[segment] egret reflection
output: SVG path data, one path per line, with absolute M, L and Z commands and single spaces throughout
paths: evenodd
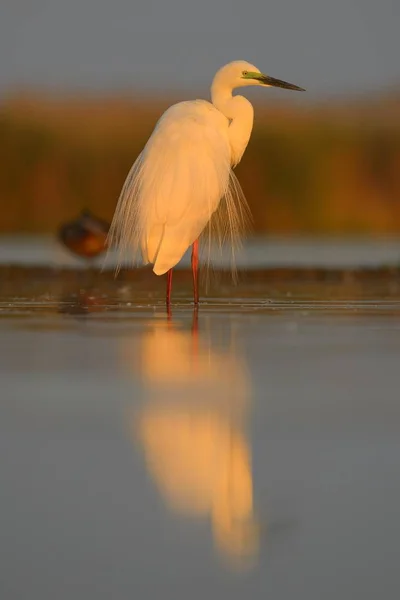
M 183 324 L 172 320 L 163 323 L 157 322 L 142 337 L 140 350 L 142 375 L 146 401 L 139 413 L 135 413 L 130 422 L 131 435 L 143 448 L 148 471 L 167 507 L 179 515 L 209 520 L 216 547 L 223 555 L 236 563 L 256 557 L 258 547 L 258 532 L 253 507 L 253 489 L 250 446 L 246 431 L 251 395 L 251 384 L 245 361 L 235 344 L 232 327 L 228 325 L 229 343 L 213 342 L 207 323 L 199 332 L 195 313 L 192 327 L 185 328 Z

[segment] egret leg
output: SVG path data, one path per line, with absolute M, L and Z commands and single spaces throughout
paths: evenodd
M 199 261 L 198 256 L 198 249 L 199 243 L 197 239 L 193 244 L 192 247 L 191 263 L 192 269 L 193 281 L 194 303 L 197 306 L 199 302 L 198 279 L 198 265 Z
M 166 298 L 166 302 L 168 309 L 170 306 L 171 301 L 172 283 L 172 269 L 169 269 L 167 273 L 167 281 Z

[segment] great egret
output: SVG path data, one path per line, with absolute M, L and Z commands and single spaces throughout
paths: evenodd
M 239 163 L 246 148 L 252 131 L 254 113 L 252 104 L 241 95 L 232 96 L 232 89 L 247 86 L 279 87 L 291 90 L 305 91 L 300 87 L 261 73 L 257 67 L 245 61 L 234 61 L 224 66 L 216 74 L 211 85 L 211 102 L 200 100 L 181 102 L 170 107 L 160 118 L 145 147 L 131 168 L 121 192 L 109 233 L 109 241 L 120 248 L 118 267 L 124 254 L 128 251 L 132 257 L 141 252 L 143 264 L 152 263 L 155 275 L 167 274 L 167 286 L 166 303 L 170 304 L 172 284 L 172 269 L 181 259 L 188 248 L 192 245 L 192 260 L 194 303 L 198 304 L 198 238 L 207 227 L 209 252 L 213 233 L 221 245 L 228 240 L 233 250 L 243 231 L 247 210 L 246 201 L 232 169 Z

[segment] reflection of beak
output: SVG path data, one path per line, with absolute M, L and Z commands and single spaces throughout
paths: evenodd
M 305 89 L 290 83 L 286 82 L 282 80 L 271 77 L 267 75 L 261 75 L 258 80 L 263 84 L 272 87 L 277 87 L 290 90 L 299 91 L 306 91 Z

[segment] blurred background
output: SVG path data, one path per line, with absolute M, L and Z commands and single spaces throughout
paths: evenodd
M 313 598 L 377 600 L 385 589 L 399 599 L 400 409 L 399 399 L 400 326 L 400 1 L 390 0 L 0 0 L 0 478 L 2 489 L 0 505 L 0 599 L 42 600 L 154 598 L 173 599 Z M 239 283 L 234 287 L 227 272 L 201 282 L 201 309 L 193 311 L 191 270 L 174 271 L 172 315 L 165 312 L 165 278 L 156 278 L 150 269 L 122 269 L 119 276 L 89 261 L 105 251 L 105 239 L 123 182 L 161 114 L 175 101 L 207 97 L 216 69 L 236 58 L 247 60 L 268 74 L 306 88 L 306 93 L 250 88 L 243 92 L 256 105 L 253 135 L 237 173 L 254 217 L 254 234 L 238 257 Z M 88 260 L 84 268 L 63 247 Z
M 246 59 L 267 73 L 307 88 L 306 94 L 264 89 L 244 91 L 255 104 L 256 118 L 252 139 L 237 172 L 253 213 L 255 234 L 272 235 L 397 235 L 400 231 L 400 78 L 398 23 L 400 6 L 396 0 L 337 0 L 333 2 L 322 0 L 218 1 L 152 0 L 3 0 L 0 7 L 0 196 L 0 234 L 52 233 L 59 225 L 85 209 L 110 222 L 125 175 L 163 112 L 172 102 L 199 97 L 208 99 L 210 83 L 218 67 L 234 59 Z

